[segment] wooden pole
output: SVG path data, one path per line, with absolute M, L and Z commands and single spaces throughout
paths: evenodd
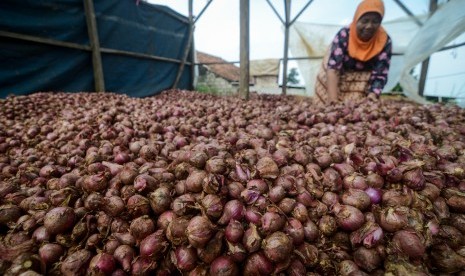
M 249 70 L 250 69 L 249 62 L 249 23 L 250 13 L 249 4 L 249 0 L 240 0 L 240 94 L 244 100 L 249 100 L 249 77 L 250 79 Z
M 89 37 L 89 41 L 92 53 L 92 61 L 93 65 L 94 77 L 95 91 L 100 92 L 105 91 L 105 86 L 103 70 L 101 57 L 99 40 L 94 10 L 93 0 L 84 0 L 84 4 L 88 33 Z
M 289 38 L 289 34 L 290 24 L 289 25 L 290 20 L 291 0 L 284 0 L 285 2 L 285 36 L 284 47 L 283 68 L 282 89 L 282 95 L 286 95 L 287 93 L 287 77 L 288 57 Z
M 429 67 L 430 56 L 427 59 L 423 61 L 421 67 L 421 71 L 419 83 L 419 95 L 422 96 L 424 95 L 424 91 L 426 82 L 427 74 Z M 430 0 L 429 10 L 431 14 L 435 12 L 437 8 L 437 0 Z
M 188 55 L 191 50 L 191 48 L 193 33 L 194 28 L 193 23 L 194 25 L 193 16 L 193 0 L 189 0 L 189 30 L 188 39 L 181 63 L 179 67 L 177 75 L 173 85 L 172 88 L 177 88 L 179 82 L 181 77 L 184 70 L 184 68 Z

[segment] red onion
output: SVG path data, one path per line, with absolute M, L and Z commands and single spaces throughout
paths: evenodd
M 168 249 L 169 245 L 162 230 L 159 230 L 149 235 L 142 240 L 139 245 L 140 255 L 144 257 L 154 257 L 158 256 L 163 253 Z
M 410 258 L 415 259 L 422 258 L 425 253 L 425 247 L 420 237 L 417 233 L 412 230 L 400 230 L 395 233 L 392 239 L 393 245 L 397 253 L 404 254 Z
M 385 230 L 389 232 L 395 232 L 400 230 L 408 225 L 408 217 L 409 209 L 406 207 L 389 207 L 389 208 L 382 210 L 380 214 L 379 225 Z
M 157 221 L 157 228 L 167 231 L 165 230 L 168 228 L 169 224 L 173 219 L 177 217 L 177 216 L 173 211 L 169 210 L 170 211 L 166 211 L 159 215 Z
M 268 157 L 264 157 L 259 159 L 257 163 L 256 168 L 261 177 L 267 179 L 274 179 L 278 177 L 279 173 L 279 169 L 277 165 L 273 160 L 272 158 Z
M 302 224 L 299 220 L 293 218 L 289 218 L 284 228 L 284 232 L 291 238 L 294 245 L 298 245 L 304 242 L 305 237 L 305 233 L 304 228 Z
M 228 224 L 231 219 L 240 220 L 242 219 L 245 214 L 245 208 L 243 204 L 239 201 L 234 199 L 229 201 L 225 204 L 223 213 L 221 217 L 219 218 L 218 222 L 220 225 L 224 225 Z
M 166 235 L 170 242 L 174 244 L 174 245 L 178 245 L 188 241 L 187 240 L 186 229 L 190 221 L 185 217 L 175 217 L 170 223 L 166 231 Z
M 368 249 L 364 247 L 359 247 L 354 253 L 353 257 L 354 259 L 355 264 L 359 267 L 369 272 L 373 271 L 381 265 L 382 261 L 382 260 L 378 253 L 375 249 Z
M 222 231 L 218 231 L 207 243 L 204 248 L 198 248 L 197 250 L 197 254 L 200 260 L 205 263 L 209 264 L 215 259 L 222 254 L 223 250 L 223 242 L 224 234 Z
M 258 233 L 256 225 L 252 224 L 250 224 L 248 229 L 244 232 L 243 238 L 243 242 L 242 243 L 247 251 L 251 253 L 255 252 L 259 250 L 261 245 L 262 239 L 259 233 Z
M 49 211 L 46 215 L 44 219 L 44 225 L 48 233 L 53 234 L 58 234 L 63 233 L 68 230 L 72 228 L 75 220 L 75 215 L 73 209 L 69 207 L 55 207 Z
M 325 215 L 321 217 L 318 223 L 318 227 L 321 232 L 326 236 L 330 236 L 334 234 L 337 229 L 337 222 L 335 218 L 331 216 Z
M 153 220 L 148 216 L 142 216 L 133 220 L 130 225 L 130 233 L 139 241 L 143 239 L 150 234 L 154 232 L 155 228 L 155 224 Z
M 217 258 L 211 263 L 209 271 L 210 275 L 228 276 L 232 276 L 239 275 L 239 269 L 238 267 L 231 257 L 227 256 L 221 256 Z
M 283 199 L 285 197 L 286 193 L 284 187 L 279 185 L 280 186 L 275 186 L 272 188 L 270 190 L 268 194 L 269 198 L 271 202 L 276 203 Z
M 306 242 L 297 247 L 294 252 L 301 260 L 303 264 L 307 267 L 312 267 L 316 265 L 318 263 L 319 259 L 319 251 L 316 246 L 310 244 Z
M 269 275 L 273 272 L 274 268 L 273 263 L 268 259 L 267 258 L 262 251 L 260 251 L 250 255 L 247 259 L 245 263 L 243 271 L 244 275 L 244 276 L 253 275 L 265 275 Z
M 338 224 L 343 230 L 352 231 L 356 230 L 364 224 L 365 220 L 363 213 L 358 209 L 352 206 L 348 205 L 336 204 L 333 209 L 334 212 L 337 218 Z
M 261 220 L 262 216 L 258 208 L 254 206 L 248 206 L 246 209 L 245 216 L 245 220 L 246 218 L 247 222 L 252 223 L 258 226 L 261 226 Z
M 47 243 L 42 245 L 39 249 L 39 255 L 41 259 L 44 264 L 49 265 L 50 265 L 58 261 L 59 261 L 60 258 L 65 252 L 64 248 L 61 245 L 57 244 Z
M 142 258 L 136 258 L 133 262 L 131 266 L 131 275 L 149 275 L 154 272 L 155 268 L 156 270 L 157 263 L 153 260 L 149 258 L 144 258 L 140 257 Z
M 113 255 L 115 259 L 121 266 L 125 272 L 129 272 L 131 268 L 131 264 L 133 263 L 135 255 L 135 251 L 134 250 L 131 246 L 123 244 L 117 247 Z
M 204 247 L 207 242 L 208 242 L 215 232 L 215 227 L 206 216 L 195 216 L 190 220 L 186 230 L 186 234 L 189 242 L 192 246 L 196 248 L 200 248 Z
M 367 248 L 372 248 L 379 244 L 382 240 L 384 236 L 383 230 L 380 226 L 375 223 L 371 222 L 366 222 L 362 227 L 355 231 L 350 234 L 350 239 L 351 243 L 354 248 L 362 244 Z
M 221 198 L 219 196 L 211 194 L 207 194 L 206 196 L 202 198 L 201 203 L 203 207 L 205 210 L 206 215 L 211 219 L 216 219 L 220 217 L 222 215 L 223 211 L 223 206 Z
M 280 231 L 276 231 L 263 240 L 262 246 L 264 251 L 265 256 L 272 261 L 278 263 L 283 261 L 289 258 L 291 252 L 292 252 L 293 248 L 291 239 L 287 235 Z
M 260 194 L 264 194 L 268 192 L 268 184 L 262 179 L 253 179 L 248 181 L 246 187 L 249 189 L 255 190 L 259 192 Z
M 198 170 L 200 171 L 193 170 L 189 175 L 186 180 L 186 187 L 187 191 L 194 193 L 199 192 L 201 192 L 203 188 L 202 185 L 203 181 L 207 176 L 207 172 Z
M 160 187 L 157 189 L 149 195 L 149 200 L 151 208 L 155 214 L 160 214 L 168 210 L 170 207 L 172 201 L 171 194 L 170 190 L 166 187 Z
M 261 221 L 261 228 L 263 233 L 268 234 L 269 234 L 282 229 L 284 226 L 286 221 L 284 217 L 279 214 L 275 212 L 268 211 L 262 216 Z
M 243 224 L 236 220 L 231 220 L 227 226 L 225 230 L 225 236 L 227 240 L 233 243 L 236 243 L 242 240 L 242 237 L 244 233 L 244 229 Z
M 421 190 L 424 188 L 425 184 L 425 179 L 423 175 L 422 170 L 421 168 L 415 168 L 417 169 L 410 170 L 404 173 L 402 178 L 405 184 L 410 188 L 414 190 Z
M 197 255 L 195 250 L 193 247 L 189 247 L 184 245 L 180 245 L 182 246 L 177 247 L 173 255 L 172 256 L 173 262 L 180 271 L 186 272 L 191 270 L 194 269 L 197 263 Z
M 103 274 L 108 275 L 114 271 L 116 267 L 116 262 L 113 256 L 109 254 L 101 252 L 102 253 L 99 253 L 91 259 L 88 270 L 88 273 L 93 274 Z
M 382 190 L 377 188 L 367 187 L 369 188 L 365 189 L 365 192 L 368 196 L 369 197 L 372 204 L 378 204 L 381 202 L 382 198 Z
M 85 249 L 81 249 L 67 256 L 61 264 L 60 268 L 60 272 L 65 276 L 80 275 L 85 275 L 87 269 L 89 264 L 92 257 L 92 253 Z
M 384 178 L 378 174 L 374 173 L 373 173 L 366 175 L 366 183 L 369 187 L 378 188 L 383 188 L 384 184 Z

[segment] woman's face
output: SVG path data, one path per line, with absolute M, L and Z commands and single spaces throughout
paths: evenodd
M 380 26 L 382 20 L 381 15 L 375 12 L 368 12 L 361 16 L 356 25 L 356 30 L 359 38 L 363 41 L 369 41 L 374 35 Z

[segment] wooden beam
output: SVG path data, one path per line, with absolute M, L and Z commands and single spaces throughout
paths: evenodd
M 100 51 L 100 47 L 96 21 L 95 16 L 94 9 L 93 0 L 84 0 L 85 13 L 89 38 L 90 47 L 92 51 L 92 60 L 94 73 L 95 91 L 101 92 L 105 91 L 105 87 L 103 70 Z
M 269 4 L 273 11 L 279 19 L 284 26 L 285 22 L 284 20 L 283 20 L 278 12 L 274 6 L 270 1 L 271 0 L 266 0 L 268 4 Z
M 145 59 L 149 59 L 159 61 L 167 62 L 176 63 L 180 64 L 182 61 L 180 60 L 162 57 L 152 55 L 148 54 L 133 52 L 108 48 L 100 48 L 100 52 L 102 53 L 109 54 L 121 55 L 138 58 Z M 190 65 L 192 63 L 188 62 L 185 62 L 186 65 Z
M 194 28 L 193 13 L 193 0 L 189 0 L 189 22 L 188 39 L 183 55 L 181 63 L 178 70 L 176 78 L 172 87 L 173 89 L 177 88 L 178 85 L 181 77 L 184 70 L 184 67 L 186 63 L 188 55 L 191 50 L 191 46 L 193 35 Z
M 285 8 L 285 30 L 284 49 L 283 66 L 282 95 L 286 95 L 287 93 L 287 77 L 288 57 L 289 38 L 290 20 L 291 0 L 284 0 Z
M 0 29 L 0 37 L 4 37 L 16 39 L 44 44 L 63 47 L 68 48 L 80 50 L 91 51 L 91 47 L 86 45 L 76 44 L 78 43 L 65 42 L 53 39 L 39 37 L 35 36 L 16 33 L 12 32 L 2 31 Z
M 427 58 L 427 59 L 422 62 L 421 69 L 419 84 L 419 95 L 422 96 L 424 95 L 424 91 L 426 83 L 427 75 L 429 67 L 430 57 Z M 430 0 L 429 10 L 430 12 L 430 16 L 436 11 L 437 7 L 437 0 Z
M 249 52 L 249 29 L 250 9 L 249 0 L 240 0 L 240 81 L 239 86 L 240 90 L 239 92 L 243 99 L 248 100 L 249 98 L 249 81 L 250 77 L 249 72 L 250 67 Z
M 75 43 L 61 41 L 53 39 L 46 38 L 35 36 L 16 33 L 12 32 L 0 31 L 0 37 L 4 37 L 33 42 L 54 46 L 80 50 L 87 51 L 92 51 L 91 47 L 87 45 L 83 45 Z M 100 51 L 102 53 L 120 55 L 128 56 L 138 58 L 169 62 L 176 63 L 181 63 L 181 61 L 179 60 L 157 56 L 141 53 L 119 50 L 108 48 L 102 48 L 101 46 Z M 186 62 L 186 64 L 190 65 L 190 62 Z

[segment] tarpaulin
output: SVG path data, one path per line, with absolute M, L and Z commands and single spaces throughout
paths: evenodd
M 60 91 L 69 92 L 94 91 L 94 80 L 91 51 L 64 47 L 29 41 L 0 35 L 0 98 L 10 94 L 23 95 L 41 91 Z M 134 0 L 107 0 L 105 1 L 94 1 L 94 7 L 100 47 L 172 59 L 181 60 L 188 42 L 189 26 L 187 18 L 167 7 L 143 2 L 138 3 Z M 89 39 L 83 0 L 75 0 L 20 1 L 12 0 L 1 0 L 0 5 L 0 31 L 56 40 L 89 46 Z M 175 81 L 180 65 L 175 62 L 143 58 L 111 53 L 101 53 L 106 91 L 125 94 L 137 97 L 150 96 L 172 87 Z M 191 89 L 191 66 L 186 65 L 177 87 L 183 89 Z M 187 60 L 190 61 L 190 53 Z

